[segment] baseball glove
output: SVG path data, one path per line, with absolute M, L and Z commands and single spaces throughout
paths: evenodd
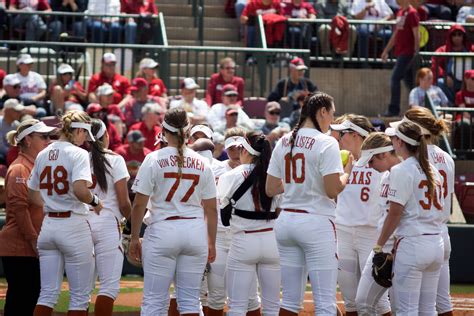
M 388 288 L 392 286 L 392 272 L 393 258 L 392 254 L 388 253 L 378 252 L 380 253 L 375 253 L 372 262 L 373 262 L 372 269 L 372 275 L 377 284 L 381 285 L 383 287 Z
M 142 264 L 141 261 L 138 261 L 130 256 L 129 249 L 131 239 L 130 235 L 126 234 L 123 234 L 122 237 L 122 245 L 125 257 L 130 264 L 136 267 L 142 268 Z M 142 239 L 141 237 L 140 240 Z

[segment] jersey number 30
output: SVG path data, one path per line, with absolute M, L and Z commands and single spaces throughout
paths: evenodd
M 285 162 L 285 182 L 290 183 L 292 178 L 295 183 L 303 183 L 305 179 L 305 157 L 303 153 L 298 153 L 294 155 L 290 155 L 290 152 L 284 156 Z M 299 171 L 297 168 L 298 160 L 301 167 Z
M 40 175 L 40 189 L 47 189 L 47 195 L 51 196 L 53 194 L 53 190 L 57 195 L 61 195 L 66 194 L 69 190 L 68 175 L 66 169 L 62 166 L 56 166 L 53 171 L 52 166 L 48 166 L 43 169 Z

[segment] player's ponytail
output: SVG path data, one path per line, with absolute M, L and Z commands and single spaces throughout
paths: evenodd
M 5 136 L 7 141 L 9 145 L 14 146 L 18 146 L 23 147 L 25 138 L 24 138 L 18 142 L 17 141 L 17 136 L 23 132 L 23 131 L 32 126 L 40 122 L 39 120 L 33 119 L 28 119 L 23 121 L 22 121 L 16 130 L 10 131 Z
M 317 130 L 322 131 L 316 118 L 318 110 L 324 107 L 328 111 L 332 108 L 333 104 L 333 98 L 329 95 L 323 92 L 316 92 L 307 96 L 304 101 L 301 110 L 300 118 L 298 122 L 295 126 L 290 137 L 290 156 L 292 156 L 292 151 L 296 140 L 297 134 L 300 128 L 305 122 L 309 118 Z
M 251 147 L 260 154 L 259 156 L 253 155 L 253 163 L 255 164 L 254 171 L 255 175 L 253 179 L 252 188 L 252 195 L 255 203 L 259 202 L 261 204 L 256 206 L 256 210 L 259 206 L 263 211 L 268 212 L 271 210 L 272 198 L 267 196 L 265 189 L 267 175 L 267 171 L 272 152 L 271 145 L 269 142 L 261 132 L 247 132 L 246 138 Z
M 440 136 L 450 131 L 444 120 L 438 119 L 433 115 L 431 111 L 426 108 L 417 107 L 411 109 L 406 112 L 404 116 L 408 119 L 420 125 L 422 128 L 428 130 L 429 134 L 425 132 L 424 135 L 426 139 L 432 142 L 436 142 Z
M 185 110 L 181 108 L 174 108 L 167 111 L 164 118 L 163 127 L 167 135 L 164 135 L 168 138 L 168 133 L 176 137 L 178 144 L 177 148 L 178 154 L 177 160 L 178 168 L 178 173 L 180 177 L 182 173 L 182 169 L 184 165 L 184 150 L 186 142 L 186 137 L 187 129 L 189 125 L 187 114 Z
M 104 145 L 104 139 L 106 136 L 107 132 L 105 124 L 99 119 L 92 119 L 91 129 L 93 136 L 94 134 L 95 142 L 89 142 L 90 146 L 91 155 L 93 172 L 96 179 L 97 183 L 103 192 L 107 192 L 108 188 L 106 174 L 110 174 L 110 169 L 112 168 L 109 162 L 106 158 L 106 153 L 109 152 Z
M 427 178 L 428 182 L 428 192 L 430 196 L 434 196 L 435 188 L 436 185 L 435 180 L 435 175 L 430 165 L 428 155 L 427 142 L 425 138 L 422 133 L 421 127 L 417 124 L 412 122 L 402 122 L 397 128 L 402 134 L 419 143 L 420 144 L 414 145 L 410 144 L 405 141 L 401 139 L 404 143 L 408 151 L 415 156 Z

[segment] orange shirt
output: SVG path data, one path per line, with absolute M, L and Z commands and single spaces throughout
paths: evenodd
M 32 205 L 28 200 L 28 193 L 27 182 L 34 164 L 34 160 L 32 157 L 20 152 L 17 159 L 12 163 L 8 169 L 5 180 L 6 196 L 6 223 L 0 234 L 0 256 L 18 256 L 37 257 L 31 245 L 31 241 L 37 239 L 39 234 L 44 215 L 42 207 Z

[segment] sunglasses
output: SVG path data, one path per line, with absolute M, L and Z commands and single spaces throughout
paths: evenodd
M 235 67 L 223 67 L 223 69 L 228 70 L 234 70 L 237 68 Z
M 281 112 L 279 111 L 269 111 L 268 113 L 271 115 L 280 115 Z
M 352 131 L 350 130 L 341 130 L 343 131 L 339 131 L 340 137 L 342 138 L 345 134 L 352 133 Z
M 21 87 L 21 85 L 17 84 L 19 85 L 14 85 L 13 88 L 16 89 L 20 89 Z
M 451 35 L 453 36 L 464 36 L 464 33 L 460 32 L 456 32 Z
M 226 114 L 229 116 L 238 116 L 238 113 L 232 113 L 230 114 Z

